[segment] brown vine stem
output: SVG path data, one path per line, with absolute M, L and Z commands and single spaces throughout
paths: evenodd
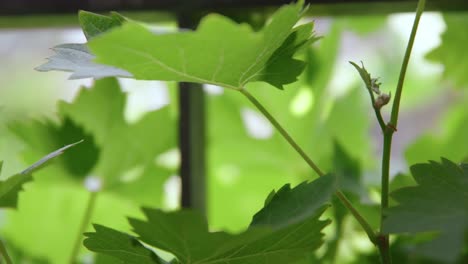
M 419 0 L 413 25 L 403 60 L 395 95 L 392 108 L 390 120 L 384 131 L 384 133 L 382 163 L 382 175 L 381 184 L 382 188 L 381 197 L 381 207 L 380 228 L 380 232 L 382 233 L 382 229 L 385 218 L 385 211 L 388 207 L 390 162 L 392 139 L 393 135 L 397 128 L 399 109 L 402 91 L 405 77 L 410 57 L 416 34 L 420 19 L 424 10 L 426 1 L 424 0 Z M 391 258 L 389 236 L 388 234 L 381 234 L 378 240 L 379 241 L 378 245 L 380 252 L 382 263 L 387 264 L 392 263 Z
M 254 105 L 272 124 L 280 133 L 286 140 L 299 154 L 306 162 L 320 177 L 325 175 L 305 152 L 294 140 L 284 128 L 265 108 L 254 96 L 244 89 L 238 90 Z M 340 190 L 335 193 L 339 199 L 342 203 L 351 213 L 360 224 L 368 236 L 371 242 L 377 245 L 377 237 L 375 233 L 370 225 L 366 220 L 357 210 L 346 197 Z

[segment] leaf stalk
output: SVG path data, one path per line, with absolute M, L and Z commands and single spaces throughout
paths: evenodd
M 79 231 L 77 234 L 71 253 L 69 259 L 69 264 L 73 264 L 76 263 L 76 260 L 79 253 L 82 242 L 83 234 L 86 230 L 87 226 L 88 226 L 90 221 L 96 204 L 96 200 L 98 192 L 90 192 L 89 198 L 87 203 L 80 227 Z
M 0 240 L 0 256 L 2 256 L 5 261 L 6 264 L 13 264 L 13 263 L 8 253 L 5 245 L 1 239 Z
M 284 128 L 266 109 L 251 93 L 244 89 L 239 89 L 240 92 L 266 117 L 278 131 L 294 149 L 319 176 L 323 176 L 325 175 L 305 152 L 294 140 Z M 371 242 L 377 245 L 377 236 L 373 230 L 371 226 L 361 214 L 357 210 L 340 190 L 337 190 L 335 194 L 336 194 L 339 199 L 342 203 L 350 212 L 361 225 L 368 236 Z

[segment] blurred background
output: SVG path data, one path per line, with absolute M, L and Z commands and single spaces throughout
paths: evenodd
M 119 79 L 117 83 L 105 84 L 100 97 L 91 105 L 83 98 L 94 95 L 94 80 L 68 80 L 69 74 L 61 72 L 40 72 L 33 70 L 53 54 L 52 47 L 64 43 L 86 43 L 73 9 L 36 11 L 33 6 L 12 7 L 5 4 L 0 21 L 0 160 L 4 161 L 1 178 L 6 178 L 21 170 L 55 147 L 86 138 L 76 155 L 61 159 L 36 175 L 33 183 L 27 184 L 20 196 L 18 210 L 0 210 L 0 233 L 20 263 L 64 263 L 73 244 L 89 193 L 86 186 L 90 179 L 99 178 L 94 167 L 114 167 L 126 149 L 141 151 L 134 155 L 140 159 L 126 163 L 99 197 L 91 221 L 124 230 L 129 229 L 125 216 L 140 216 L 139 206 L 161 207 L 167 210 L 179 208 L 181 196 L 179 141 L 177 120 L 179 115 L 176 83 L 138 81 Z M 371 207 L 379 198 L 381 135 L 363 83 L 348 61 L 363 62 L 373 77 L 380 77 L 382 91 L 394 93 L 403 56 L 414 15 L 415 1 L 408 1 L 401 4 L 370 5 L 363 11 L 363 3 L 328 4 L 321 2 L 311 6 L 306 21 L 314 20 L 316 34 L 324 37 L 299 55 L 309 64 L 298 82 L 290 85 L 281 91 L 262 83 L 250 84 L 248 88 L 281 122 L 325 171 L 332 171 L 338 151 L 344 151 L 358 168 L 360 180 L 365 190 L 357 199 L 365 206 Z M 457 162 L 468 161 L 468 49 L 468 14 L 463 11 L 464 5 L 459 3 L 460 11 L 454 13 L 453 7 L 439 8 L 433 6 L 422 16 L 405 83 L 398 131 L 395 135 L 392 153 L 392 176 L 399 175 L 407 176 L 411 164 L 446 157 Z M 206 157 L 205 165 L 207 214 L 211 229 L 238 232 L 245 228 L 270 191 L 288 183 L 295 184 L 316 177 L 288 144 L 277 134 L 269 123 L 239 94 L 213 86 L 204 86 Z M 173 10 L 123 12 L 125 16 L 152 24 L 160 31 L 178 30 Z M 238 7 L 246 4 L 240 1 L 234 9 L 221 6 L 221 12 L 259 28 L 275 7 Z M 351 263 L 373 249 L 352 221 L 348 221 L 354 238 L 344 242 L 340 255 L 343 263 Z M 95 129 L 71 110 L 80 101 L 80 109 L 99 120 L 100 112 L 110 109 L 108 118 L 119 121 L 126 130 L 119 135 L 126 138 L 119 144 L 119 137 L 110 130 Z M 84 263 L 92 263 L 92 256 L 83 249 L 82 255 Z M 388 118 L 390 106 L 383 108 L 384 118 Z M 145 143 L 154 146 L 153 151 L 144 150 Z M 97 7 L 97 11 L 106 13 L 107 7 Z M 100 140 L 107 137 L 117 137 L 114 141 Z M 161 121 L 153 126 L 148 123 L 152 120 Z

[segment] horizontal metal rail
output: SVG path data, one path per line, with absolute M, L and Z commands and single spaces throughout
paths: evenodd
M 189 10 L 193 12 L 216 11 L 227 9 L 250 8 L 261 8 L 274 7 L 292 2 L 292 0 L 121 0 L 117 1 L 113 0 L 21 0 L 8 1 L 0 1 L 0 15 L 22 15 L 45 14 L 60 14 L 75 13 L 79 10 L 86 10 L 98 12 L 102 12 L 114 10 L 119 11 L 147 11 L 151 10 L 178 13 L 185 10 Z M 306 2 L 317 8 L 311 8 L 311 12 L 315 12 L 314 9 L 321 10 L 327 9 L 332 11 L 345 12 L 349 12 L 357 14 L 364 14 L 369 13 L 369 7 L 372 11 L 376 7 L 381 7 L 383 13 L 385 8 L 391 12 L 399 12 L 414 11 L 414 7 L 418 1 L 414 0 L 306 0 Z M 433 0 L 428 2 L 427 7 L 428 10 L 447 11 L 457 11 L 468 10 L 468 1 L 464 0 Z

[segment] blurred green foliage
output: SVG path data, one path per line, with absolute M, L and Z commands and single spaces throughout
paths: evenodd
M 38 259 L 32 263 L 65 263 L 77 232 L 89 193 L 83 186 L 83 180 L 90 176 L 98 176 L 103 181 L 104 191 L 99 194 L 92 222 L 128 232 L 130 228 L 124 217 L 143 217 L 138 206 L 166 207 L 163 201 L 168 197 L 163 190 L 164 183 L 175 171 L 154 161 L 156 157 L 176 147 L 175 117 L 170 107 L 149 112 L 135 124 L 128 123 L 123 116 L 126 98 L 115 79 L 106 79 L 96 82 L 92 88 L 82 88 L 72 103 L 59 102 L 57 114 L 31 121 L 24 112 L 38 110 L 47 96 L 46 92 L 31 101 L 21 114 L 11 112 L 11 102 L 6 102 L 7 109 L 0 109 L 1 118 L 0 137 L 0 149 L 3 159 L 17 166 L 21 165 L 20 159 L 28 163 L 56 148 L 80 139 L 85 139 L 84 143 L 35 176 L 34 183 L 26 185 L 26 191 L 20 195 L 18 210 L 2 214 L 1 233 L 15 260 Z M 384 33 L 388 28 L 386 17 L 358 18 L 332 18 L 325 23 L 324 38 L 298 55 L 306 64 L 305 70 L 295 83 L 286 85 L 282 91 L 263 83 L 251 83 L 246 86 L 278 119 L 305 150 L 327 171 L 352 173 L 353 179 L 345 189 L 359 209 L 377 226 L 375 202 L 371 194 L 379 191 L 375 184 L 378 180 L 379 156 L 376 146 L 380 137 L 372 132 L 375 125 L 366 93 L 357 77 L 336 76 L 337 69 L 353 58 L 343 58 L 344 39 L 349 33 L 370 43 L 358 49 L 363 60 L 374 54 L 382 55 L 373 59 L 370 68 L 382 77 L 386 91 L 393 90 L 401 58 L 393 54 L 402 54 L 403 46 L 394 33 Z M 208 135 L 207 162 L 209 221 L 210 228 L 240 232 L 247 227 L 253 214 L 261 208 L 268 194 L 286 183 L 297 184 L 314 176 L 307 166 L 276 132 L 265 138 L 255 138 L 249 134 L 242 113 L 246 109 L 254 111 L 252 106 L 238 94 L 228 90 L 221 95 L 208 95 L 207 102 Z M 447 26 L 440 46 L 427 57 L 445 65 L 444 78 L 454 84 L 449 86 L 444 82 L 436 82 L 442 75 L 428 76 L 414 68 L 409 70 L 403 103 L 404 115 L 410 116 L 416 108 L 430 109 L 438 99 L 451 95 L 445 104 L 443 117 L 430 125 L 431 129 L 415 140 L 413 136 L 405 154 L 407 164 L 436 160 L 442 155 L 455 162 L 468 161 L 468 110 L 468 93 L 460 88 L 466 86 L 466 34 L 464 24 L 468 15 L 444 15 Z M 376 257 L 371 254 L 370 244 L 363 243 L 364 234 L 341 206 L 334 202 L 333 211 L 328 212 L 335 220 L 329 228 L 324 247 L 336 254 L 319 252 L 303 263 L 316 263 L 320 258 L 328 263 L 375 263 Z M 440 263 L 426 259 L 413 250 L 414 241 L 400 236 L 393 244 L 394 259 L 400 263 Z M 393 186 L 404 187 L 415 183 L 401 175 L 395 178 Z M 16 84 L 35 90 L 39 88 L 23 81 Z M 387 43 L 383 46 L 372 47 L 376 39 Z M 406 147 L 400 147 L 395 154 L 401 156 Z M 336 90 L 337 78 L 344 91 Z M 406 166 L 398 166 L 398 170 L 407 172 Z M 90 252 L 83 250 L 81 256 L 89 256 Z M 428 238 L 417 236 L 422 242 Z M 336 164 L 349 164 L 341 168 Z M 362 195 L 370 190 L 371 195 Z

